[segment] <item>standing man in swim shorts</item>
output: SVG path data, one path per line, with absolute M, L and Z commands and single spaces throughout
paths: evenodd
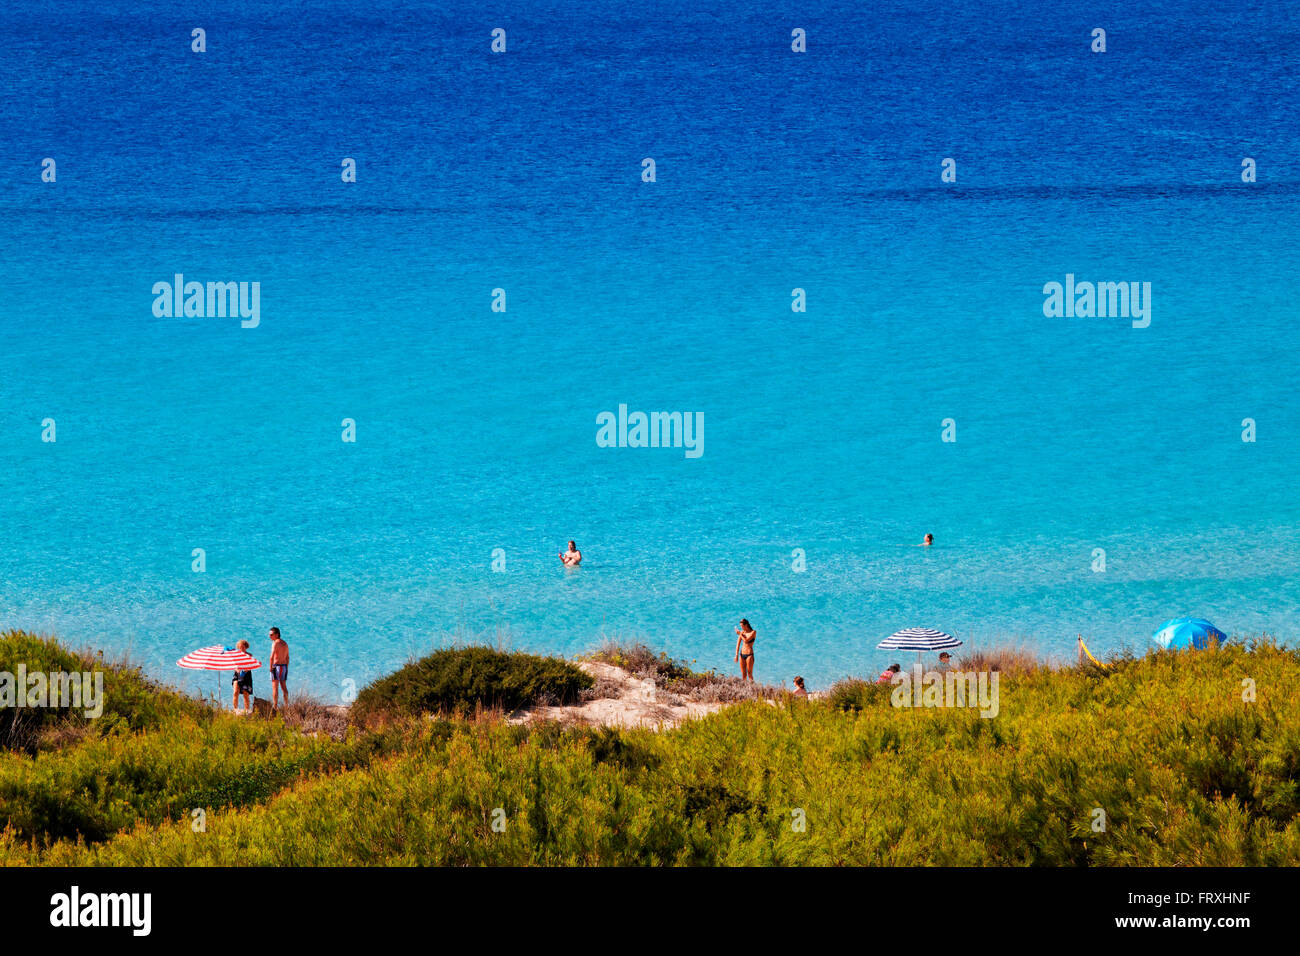
M 279 627 L 271 627 L 269 633 L 272 643 L 272 649 L 269 663 L 273 694 L 272 713 L 276 712 L 279 707 L 279 694 L 283 691 L 284 705 L 288 705 L 287 674 L 289 662 L 289 649 L 287 644 L 281 637 Z

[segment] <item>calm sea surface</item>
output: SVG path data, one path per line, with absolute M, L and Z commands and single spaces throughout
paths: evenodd
M 1300 419 L 1295 398 L 1300 290 L 1300 25 L 1293 5 L 1256 2 L 954 5 L 937 13 L 906 4 L 519 3 L 503 7 L 326 2 L 175 5 L 114 0 L 0 7 L 0 622 L 126 653 L 162 679 L 202 690 L 220 682 L 173 666 L 188 649 L 247 636 L 265 657 L 267 627 L 280 625 L 294 653 L 291 686 L 331 699 L 430 648 L 460 639 L 570 655 L 612 638 L 641 640 L 704 667 L 731 669 L 734 623 L 745 615 L 758 628 L 757 677 L 777 683 L 801 672 L 812 688 L 891 663 L 874 645 L 901 626 L 935 626 L 978 645 L 1012 642 L 1067 657 L 1081 632 L 1097 653 L 1141 647 L 1165 617 L 1203 615 L 1234 635 L 1300 635 Z M 153 287 L 181 273 L 189 280 L 260 282 L 260 326 L 244 329 L 237 317 L 155 317 Z M 619 408 L 703 413 L 703 450 L 598 447 L 596 415 Z M 1120 317 L 1045 317 L 1043 286 L 1075 280 L 1151 283 L 1149 328 Z M 555 554 L 573 537 L 586 555 L 580 571 L 564 573 Z M 1090 52 L 1092 28 L 1107 29 L 1107 53 Z M 807 54 L 790 51 L 792 28 L 807 30 Z M 490 52 L 492 28 L 507 30 L 507 53 Z M 206 29 L 207 53 L 190 52 L 192 28 Z M 943 158 L 956 159 L 957 183 L 939 181 Z M 1258 182 L 1242 183 L 1242 158 L 1258 162 Z M 43 158 L 57 160 L 57 182 L 41 182 Z M 357 182 L 341 181 L 343 158 L 356 159 Z

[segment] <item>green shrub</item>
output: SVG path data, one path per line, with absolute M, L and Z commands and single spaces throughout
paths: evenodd
M 126 663 L 107 663 L 98 655 L 74 652 L 53 639 L 11 631 L 0 634 L 0 670 L 17 676 L 21 664 L 27 673 L 101 673 L 103 677 L 103 711 L 98 718 L 86 718 L 85 709 L 0 707 L 0 749 L 15 749 L 33 753 L 42 749 L 47 737 L 63 734 L 74 738 L 84 733 L 105 734 L 119 730 L 140 731 L 155 728 L 176 719 L 199 718 L 207 712 L 201 704 L 154 682 Z
M 721 674 L 713 670 L 702 672 L 694 671 L 683 662 L 672 658 L 662 652 L 657 654 L 643 643 L 619 643 L 608 641 L 599 649 L 587 655 L 584 659 L 619 667 L 640 680 L 652 680 L 658 688 L 691 701 L 706 703 L 733 703 L 758 697 L 779 697 L 783 692 L 780 688 Z
M 664 652 L 656 653 L 643 643 L 621 643 L 607 641 L 602 647 L 588 655 L 587 659 L 619 667 L 639 679 L 652 679 L 659 686 L 676 691 L 679 683 L 684 681 L 694 683 L 708 680 L 715 675 L 695 672 L 683 663 L 670 657 Z
M 501 708 L 509 710 L 537 703 L 559 704 L 574 702 L 581 691 L 595 683 L 590 676 L 566 661 L 521 653 L 505 653 L 482 646 L 439 650 L 363 688 L 352 706 L 352 717 L 361 723 L 379 715 L 406 716 L 445 712 L 467 713 L 479 708 Z
M 878 684 L 874 682 L 856 678 L 839 680 L 827 691 L 825 699 L 834 708 L 844 711 L 858 711 L 875 706 L 888 706 L 894 686 L 887 684 Z
M 69 746 L 34 757 L 17 752 L 0 752 L 0 829 L 9 828 L 20 839 L 43 846 L 59 840 L 100 841 L 139 822 L 154 824 L 187 816 L 191 810 L 246 806 L 267 800 L 303 776 L 361 766 L 406 747 L 403 737 L 395 734 L 361 734 L 343 742 L 300 735 L 279 721 L 264 721 L 218 713 L 203 721 L 184 717 L 146 734 L 122 733 L 85 738 Z
M 0 831 L 0 865 L 601 865 L 1296 866 L 1300 855 L 1300 653 L 1263 645 L 1147 654 L 1102 670 L 1033 668 L 1001 678 L 996 718 L 965 708 L 891 707 L 889 686 L 857 682 L 795 707 L 751 700 L 671 730 L 566 728 L 556 722 L 514 727 L 501 720 L 407 719 L 341 743 L 303 738 L 282 725 L 221 717 L 76 743 L 38 758 L 0 753 L 0 789 L 10 824 Z M 183 809 L 197 799 L 210 805 L 206 834 L 197 839 Z M 1105 811 L 1105 829 L 1094 830 L 1097 808 Z

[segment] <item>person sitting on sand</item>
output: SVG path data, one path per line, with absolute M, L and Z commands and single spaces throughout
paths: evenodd
M 924 535 L 923 541 L 921 546 L 927 547 L 932 546 L 933 542 L 933 534 L 928 533 Z
M 900 664 L 893 663 L 884 671 L 879 676 L 876 683 L 881 684 L 886 684 L 891 683 L 894 677 L 901 669 Z
M 754 652 L 753 647 L 756 640 L 756 632 L 750 625 L 747 619 L 741 619 L 735 632 L 738 636 L 735 651 L 735 660 L 740 664 L 742 680 L 753 681 Z
M 232 709 L 237 712 L 241 711 L 237 701 L 241 692 L 244 697 L 244 710 L 252 712 L 251 698 L 253 690 L 251 670 L 235 671 L 232 681 L 233 688 L 232 697 Z M 239 640 L 236 646 L 238 650 L 247 653 L 250 646 L 248 640 Z
M 568 549 L 567 553 L 560 553 L 559 555 L 565 567 L 573 568 L 578 566 L 582 559 L 582 553 L 577 549 L 575 541 L 570 540 L 568 543 Z
M 279 694 L 283 691 L 284 705 L 288 705 L 289 699 L 287 689 L 287 674 L 289 663 L 289 649 L 287 643 L 281 638 L 279 627 L 271 627 L 269 633 L 272 643 L 272 648 L 269 663 L 273 694 L 272 713 L 276 712 L 279 707 Z
M 807 698 L 808 694 L 804 683 L 804 679 L 800 676 L 795 676 L 793 680 L 795 685 L 793 693 L 798 697 Z
M 945 672 L 953 670 L 953 666 L 951 660 L 951 656 L 949 652 L 945 651 L 939 654 L 939 663 L 938 670 L 941 672 Z

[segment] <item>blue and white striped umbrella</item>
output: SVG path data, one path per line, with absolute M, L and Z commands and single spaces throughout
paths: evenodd
M 928 652 L 954 648 L 964 643 L 949 634 L 930 628 L 907 628 L 897 632 L 877 645 L 879 649 L 892 649 L 905 651 Z

